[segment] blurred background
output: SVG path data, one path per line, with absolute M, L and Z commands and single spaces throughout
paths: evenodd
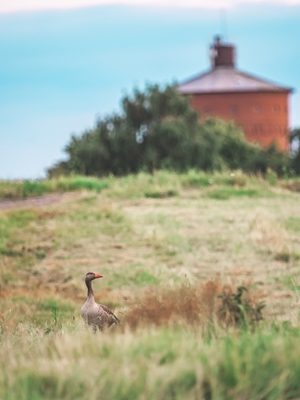
M 135 87 L 143 89 L 146 83 L 164 84 L 183 81 L 210 68 L 209 49 L 215 35 L 219 33 L 226 42 L 234 43 L 237 50 L 237 68 L 250 73 L 294 89 L 290 105 L 290 129 L 300 127 L 300 74 L 300 59 L 298 38 L 300 33 L 300 1 L 285 1 L 211 2 L 210 6 L 201 5 L 202 1 L 187 3 L 179 0 L 171 6 L 168 2 L 150 6 L 142 0 L 118 5 L 94 1 L 60 2 L 45 0 L 37 6 L 33 0 L 24 5 L 15 0 L 8 4 L 0 3 L 0 179 L 41 178 L 45 176 L 45 169 L 65 156 L 63 150 L 72 135 L 93 127 L 97 118 L 120 111 L 120 99 Z

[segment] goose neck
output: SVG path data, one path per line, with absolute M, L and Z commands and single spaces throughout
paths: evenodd
M 94 293 L 92 288 L 92 284 L 90 280 L 86 280 L 87 292 L 88 297 L 94 297 Z

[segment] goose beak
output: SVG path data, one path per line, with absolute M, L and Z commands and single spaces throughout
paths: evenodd
M 95 279 L 98 278 L 103 278 L 103 275 L 97 273 L 93 274 L 95 275 Z

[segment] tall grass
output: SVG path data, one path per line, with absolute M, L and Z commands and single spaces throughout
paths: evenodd
M 46 335 L 28 326 L 20 326 L 10 338 L 2 338 L 0 353 L 0 397 L 4 400 L 26 400 L 79 399 L 83 400 L 110 399 L 114 400 L 127 399 L 167 400 L 180 399 L 267 399 L 274 400 L 299 398 L 300 394 L 299 374 L 300 370 L 299 343 L 300 333 L 299 328 L 273 326 L 261 328 L 253 333 L 215 330 L 209 334 L 203 334 L 196 329 L 176 328 L 149 329 L 123 333 L 114 332 L 96 335 L 74 324 L 64 325 L 58 333 L 53 332 Z

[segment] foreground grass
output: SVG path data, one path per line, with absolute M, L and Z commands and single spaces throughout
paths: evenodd
M 115 332 L 106 333 L 98 337 L 75 323 L 62 327 L 60 332 L 45 335 L 29 326 L 19 326 L 11 337 L 2 339 L 0 354 L 0 397 L 4 400 L 25 400 L 80 399 L 84 400 L 109 399 L 145 399 L 149 400 L 188 399 L 295 399 L 300 397 L 300 384 L 299 380 L 300 366 L 299 347 L 300 333 L 299 328 L 273 326 L 263 327 L 253 332 L 211 330 L 210 334 L 195 329 L 177 328 L 151 329 L 125 333 Z

